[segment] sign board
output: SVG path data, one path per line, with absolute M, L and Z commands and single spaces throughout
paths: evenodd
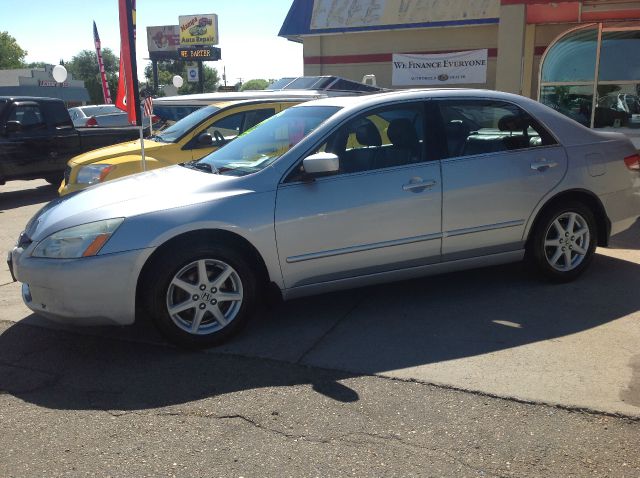
M 500 16 L 500 8 L 501 2 L 497 0 L 420 0 L 416 1 L 408 0 L 313 0 L 313 8 L 310 23 L 310 30 L 337 29 L 351 29 L 360 28 L 373 29 L 386 26 L 409 26 L 418 24 L 438 26 L 476 20 L 485 21 L 496 21 Z
M 180 42 L 180 46 L 213 45 L 218 44 L 218 23 L 216 14 L 208 14 L 206 15 L 193 15 L 179 16 Z
M 415 86 L 486 83 L 487 61 L 487 49 L 439 54 L 393 54 L 392 63 L 392 86 Z
M 187 67 L 187 78 L 188 82 L 199 82 L 198 69 L 197 67 Z
M 43 87 L 56 87 L 60 86 L 65 88 L 70 86 L 68 82 L 60 83 L 54 80 L 39 80 L 38 82 L 38 86 Z
M 214 61 L 221 60 L 221 52 L 220 48 L 214 47 L 190 47 L 186 48 L 178 48 L 179 59 L 186 60 Z
M 147 39 L 149 55 L 150 59 L 155 60 L 159 60 L 178 59 L 177 49 L 179 46 L 179 35 L 180 31 L 178 25 L 167 25 L 163 26 L 155 26 L 147 27 Z

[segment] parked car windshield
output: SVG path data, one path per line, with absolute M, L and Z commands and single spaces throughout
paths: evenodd
M 193 112 L 156 135 L 151 138 L 160 142 L 170 143 L 174 143 L 178 141 L 197 126 L 215 113 L 221 109 L 215 106 L 209 106 Z
M 114 105 L 99 105 L 95 106 L 89 106 L 81 108 L 85 116 L 97 116 L 116 113 L 123 113 L 123 110 L 121 110 Z
M 232 142 L 203 158 L 196 164 L 199 169 L 235 176 L 240 176 L 256 172 L 266 167 L 286 152 L 327 119 L 338 111 L 340 107 L 318 106 L 301 106 L 287 109 L 245 132 Z

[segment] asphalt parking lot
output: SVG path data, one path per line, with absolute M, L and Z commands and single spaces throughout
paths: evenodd
M 118 420 L 160 442 L 159 430 L 190 434 L 181 445 L 195 453 L 189 469 L 199 471 L 197 454 L 188 445 L 217 432 L 221 449 L 254 467 L 277 472 L 277 464 L 260 462 L 256 457 L 284 440 L 300 453 L 315 456 L 307 447 L 316 440 L 329 455 L 311 468 L 284 467 L 286 474 L 299 475 L 370 474 L 403 453 L 414 460 L 380 475 L 533 476 L 566 471 L 565 475 L 639 476 L 638 448 L 640 444 L 640 300 L 636 285 L 640 276 L 640 224 L 635 226 L 607 249 L 600 249 L 589 272 L 574 284 L 550 285 L 530 276 L 521 264 L 463 272 L 300 299 L 264 310 L 243 334 L 226 345 L 194 356 L 168 347 L 146 323 L 126 328 L 65 328 L 35 316 L 22 304 L 17 283 L 12 283 L 5 263 L 0 266 L 0 385 L 6 443 L 0 452 L 6 463 L 20 463 L 19 450 L 6 450 L 25 440 L 27 430 L 36 434 L 25 442 L 29 444 L 46 433 L 40 420 L 52 416 L 49 432 L 61 438 L 75 458 L 64 463 L 85 463 L 81 458 L 102 456 L 96 448 L 80 450 L 82 442 L 65 436 L 64 423 L 70 410 L 80 414 L 74 425 L 82 429 L 83 412 L 108 411 L 103 420 Z M 0 188 L 0 250 L 8 250 L 31 215 L 56 193 L 42 181 L 13 182 Z M 104 456 L 134 456 L 153 461 L 152 455 L 110 440 Z M 255 451 L 241 445 L 249 430 L 238 430 L 238 422 L 270 434 Z M 158 449 L 159 472 L 168 473 L 186 460 L 163 457 Z M 428 423 L 442 423 L 440 446 L 430 449 Z M 472 442 L 482 435 L 492 443 L 491 454 L 482 455 Z M 247 409 L 241 412 L 223 399 L 235 394 Z M 228 422 L 213 431 L 198 427 L 211 419 Z M 105 429 L 97 427 L 78 434 L 98 439 Z M 248 471 L 230 461 L 223 474 Z M 126 469 L 145 473 L 149 471 L 138 461 Z M 36 458 L 25 461 L 36 470 L 45 470 Z M 513 446 L 525 446 L 521 459 L 514 458 Z M 428 392 L 429 407 L 417 395 Z M 342 462 L 345 446 L 353 459 Z M 232 376 L 221 377 L 222 371 L 234 369 Z M 235 429 L 233 437 L 221 432 Z M 422 438 L 414 442 L 411 432 Z

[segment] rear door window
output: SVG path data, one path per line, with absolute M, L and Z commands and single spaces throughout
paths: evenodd
M 244 125 L 241 132 L 243 132 L 251 128 L 272 116 L 275 115 L 275 108 L 266 108 L 264 109 L 255 110 L 251 111 L 247 111 Z
M 38 105 L 15 105 L 6 121 L 18 121 L 24 130 L 30 130 L 39 129 L 45 127 L 44 118 Z
M 480 100 L 454 100 L 438 102 L 443 123 L 446 146 L 446 157 L 455 157 L 494 153 L 526 149 L 557 144 L 553 136 L 532 117 L 516 105 L 507 102 Z
M 223 135 L 228 140 L 233 139 L 240 134 L 245 115 L 245 111 L 227 116 L 216 121 L 209 126 L 205 131 L 213 136 L 216 130 Z

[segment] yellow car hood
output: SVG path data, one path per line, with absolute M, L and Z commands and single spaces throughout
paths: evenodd
M 90 164 L 110 159 L 116 157 L 140 154 L 141 149 L 140 144 L 140 139 L 101 148 L 84 153 L 74 157 L 68 163 L 74 166 L 79 165 Z M 149 154 L 159 148 L 171 145 L 172 143 L 162 143 L 149 140 L 144 140 L 145 154 Z

